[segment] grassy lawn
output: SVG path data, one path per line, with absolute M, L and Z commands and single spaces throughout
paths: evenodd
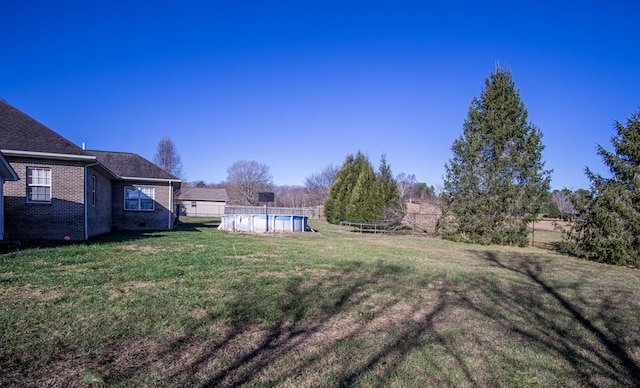
M 0 256 L 0 386 L 302 386 L 636 386 L 640 385 L 640 271 L 573 259 L 538 247 L 524 249 L 465 245 L 420 236 L 341 233 L 337 227 L 313 219 L 310 224 L 318 233 L 265 235 L 233 234 L 215 229 L 215 219 L 182 219 L 188 222 L 175 232 L 121 233 L 90 241 L 42 248 L 28 248 Z M 541 244 L 554 240 L 554 235 L 535 232 Z

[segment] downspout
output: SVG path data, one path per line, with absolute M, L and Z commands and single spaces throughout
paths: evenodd
M 87 176 L 88 168 L 91 167 L 95 166 L 99 164 L 100 163 L 96 162 L 94 163 L 85 165 L 84 168 L 84 240 L 88 240 L 89 236 L 88 235 L 88 212 L 87 199 L 88 201 L 87 190 L 88 186 L 87 185 Z
M 168 183 L 169 183 L 170 199 L 169 205 L 168 220 L 168 230 L 172 230 L 173 219 L 172 219 L 174 204 L 172 180 L 169 180 Z
M 1 176 L 0 179 L 0 241 L 4 240 L 4 197 L 3 188 L 4 180 Z

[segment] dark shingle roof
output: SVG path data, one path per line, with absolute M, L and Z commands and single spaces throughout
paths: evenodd
M 227 201 L 228 199 L 226 189 L 214 188 L 184 187 L 186 188 L 181 188 L 179 193 L 177 196 L 180 200 L 195 201 Z
M 167 173 L 149 161 L 136 154 L 130 153 L 99 151 L 85 151 L 57 133 L 0 99 L 0 150 L 33 152 L 68 155 L 86 157 L 97 157 L 100 162 L 119 177 L 149 179 L 155 179 L 179 181 L 175 176 Z
M 73 155 L 90 156 L 79 147 L 57 133 L 0 99 L 0 149 L 6 150 L 36 152 Z
M 178 178 L 166 172 L 151 162 L 140 156 L 134 153 L 102 151 L 87 150 L 86 152 L 91 155 L 97 157 L 99 161 L 121 177 L 128 178 L 146 178 L 178 181 Z

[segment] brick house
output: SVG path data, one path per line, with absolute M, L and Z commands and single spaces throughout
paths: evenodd
M 177 204 L 173 193 L 179 188 L 181 183 L 179 179 L 167 173 L 151 162 L 136 154 L 131 153 L 100 151 L 86 151 L 96 156 L 98 160 L 108 166 L 120 178 L 111 182 L 112 210 L 112 217 L 113 227 L 125 230 L 148 229 L 172 229 L 176 214 L 175 209 Z
M 4 233 L 7 238 L 17 239 L 28 238 L 62 239 L 67 236 L 73 240 L 87 239 L 114 230 L 172 230 L 175 217 L 173 192 L 180 187 L 180 180 L 136 154 L 84 150 L 50 129 L 0 99 L 0 150 L 20 180 L 4 183 L 5 224 Z

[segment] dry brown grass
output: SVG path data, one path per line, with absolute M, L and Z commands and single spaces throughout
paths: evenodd
M 547 218 L 534 222 L 535 229 L 538 230 L 556 231 L 565 230 L 569 230 L 570 226 L 570 223 L 566 221 L 553 219 L 545 219 Z
M 189 251 L 195 249 L 202 249 L 208 246 L 201 244 L 187 244 L 177 247 L 163 247 L 147 245 L 126 244 L 124 245 L 118 245 L 117 248 L 122 250 L 154 254 L 154 253 L 167 252 L 180 252 Z
M 488 247 L 454 243 L 416 235 L 382 235 L 343 233 L 333 226 L 317 222 L 320 233 L 273 236 L 227 233 L 210 229 L 159 234 L 155 238 L 13 254 L 5 257 L 0 291 L 2 343 L 0 350 L 1 386 L 271 386 L 300 387 L 335 386 L 635 386 L 640 356 L 640 271 L 581 261 L 538 248 Z M 539 234 L 556 232 L 540 229 Z

